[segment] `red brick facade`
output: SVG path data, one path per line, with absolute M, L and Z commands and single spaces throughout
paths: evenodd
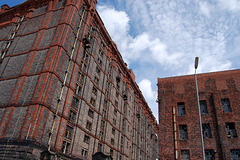
M 202 74 L 198 74 L 197 77 L 199 91 L 199 95 L 201 107 L 201 115 L 202 121 L 206 159 L 211 159 L 211 157 L 222 160 L 229 160 L 235 156 L 236 157 L 240 158 L 240 142 L 239 138 L 240 134 L 240 87 L 240 70 L 230 70 L 228 71 L 218 72 Z M 201 137 L 200 134 L 199 118 L 197 101 L 195 80 L 193 75 L 188 76 L 183 76 L 168 78 L 158 78 L 158 92 L 159 114 L 159 121 L 160 135 L 159 139 L 160 147 L 160 159 L 164 160 L 181 159 L 191 159 L 193 160 L 202 159 Z
M 28 0 L 22 4 L 11 8 L 6 5 L 2 6 L 0 13 L 0 48 L 1 54 L 0 73 L 0 156 L 4 159 L 28 158 L 33 159 L 39 159 L 50 154 L 56 154 L 64 159 L 78 158 L 83 159 L 90 159 L 98 150 L 119 160 L 134 159 L 150 160 L 158 158 L 158 143 L 157 139 L 158 127 L 155 119 L 135 81 L 133 73 L 125 64 L 116 46 L 107 32 L 96 10 L 97 0 Z

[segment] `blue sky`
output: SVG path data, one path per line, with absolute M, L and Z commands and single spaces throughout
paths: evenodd
M 194 57 L 198 56 L 200 59 L 199 64 L 198 73 L 203 73 L 215 71 L 220 71 L 240 68 L 240 32 L 240 0 L 173 0 L 98 0 L 97 9 L 110 35 L 117 45 L 119 50 L 128 66 L 135 72 L 136 80 L 156 118 L 157 116 L 157 105 L 156 101 L 157 93 L 157 77 L 161 78 L 182 75 L 194 74 Z M 1 0 L 0 5 L 7 3 L 10 7 L 25 1 L 23 0 Z

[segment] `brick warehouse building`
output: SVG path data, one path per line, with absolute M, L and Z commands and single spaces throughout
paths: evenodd
M 228 71 L 216 72 L 197 75 L 201 113 L 202 124 L 205 150 L 205 154 L 206 160 L 210 160 L 217 159 L 221 160 L 240 159 L 240 139 L 238 138 L 240 135 L 240 87 L 240 70 L 230 70 Z M 193 75 L 158 79 L 158 92 L 159 114 L 159 129 L 161 134 L 159 138 L 160 152 L 160 159 L 164 160 L 175 159 L 182 159 L 186 160 L 190 159 L 194 160 L 198 159 L 202 159 L 201 132 L 200 132 L 198 108 L 194 75 Z
M 106 30 L 102 21 L 96 10 L 97 0 L 30 0 L 11 8 L 6 5 L 1 6 L 0 15 L 0 48 L 1 54 L 0 73 L 0 159 L 49 159 L 56 157 L 63 159 L 92 159 L 92 155 L 99 152 L 112 156 L 114 160 L 152 160 L 158 158 L 158 135 L 159 131 L 157 123 L 142 94 L 135 81 L 135 77 L 132 70 L 128 69 L 114 43 Z

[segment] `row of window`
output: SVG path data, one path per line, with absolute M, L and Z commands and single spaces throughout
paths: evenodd
M 237 138 L 237 135 L 235 127 L 235 123 L 226 123 L 226 129 L 227 137 L 230 138 Z M 180 140 L 184 140 L 188 139 L 188 136 L 187 125 L 179 125 L 179 130 Z M 205 138 L 210 138 L 212 137 L 211 133 L 211 129 L 209 124 L 202 124 L 202 129 L 204 139 Z
M 206 149 L 205 152 L 205 159 L 208 160 L 215 160 L 215 158 L 216 150 L 208 149 Z M 240 160 L 240 150 L 238 149 L 232 149 L 230 150 L 231 154 L 231 159 L 234 160 Z M 181 150 L 181 160 L 190 160 L 190 155 L 189 150 Z
M 223 112 L 232 112 L 230 105 L 230 102 L 228 98 L 224 98 L 226 99 L 221 99 L 221 103 Z M 177 102 L 178 112 L 178 116 L 182 116 L 186 115 L 185 103 L 183 102 L 179 102 L 178 104 Z M 205 100 L 201 100 L 200 102 L 200 106 L 201 114 L 206 114 L 208 113 L 207 106 L 207 102 Z

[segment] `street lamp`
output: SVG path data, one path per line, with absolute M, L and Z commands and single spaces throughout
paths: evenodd
M 199 118 L 200 130 L 201 134 L 201 138 L 202 148 L 203 160 L 205 160 L 205 155 L 204 144 L 203 137 L 202 128 L 201 113 L 199 98 L 198 88 L 197 81 L 196 71 L 198 67 L 198 65 L 199 57 L 195 57 L 195 78 L 196 88 L 197 100 L 198 106 Z

